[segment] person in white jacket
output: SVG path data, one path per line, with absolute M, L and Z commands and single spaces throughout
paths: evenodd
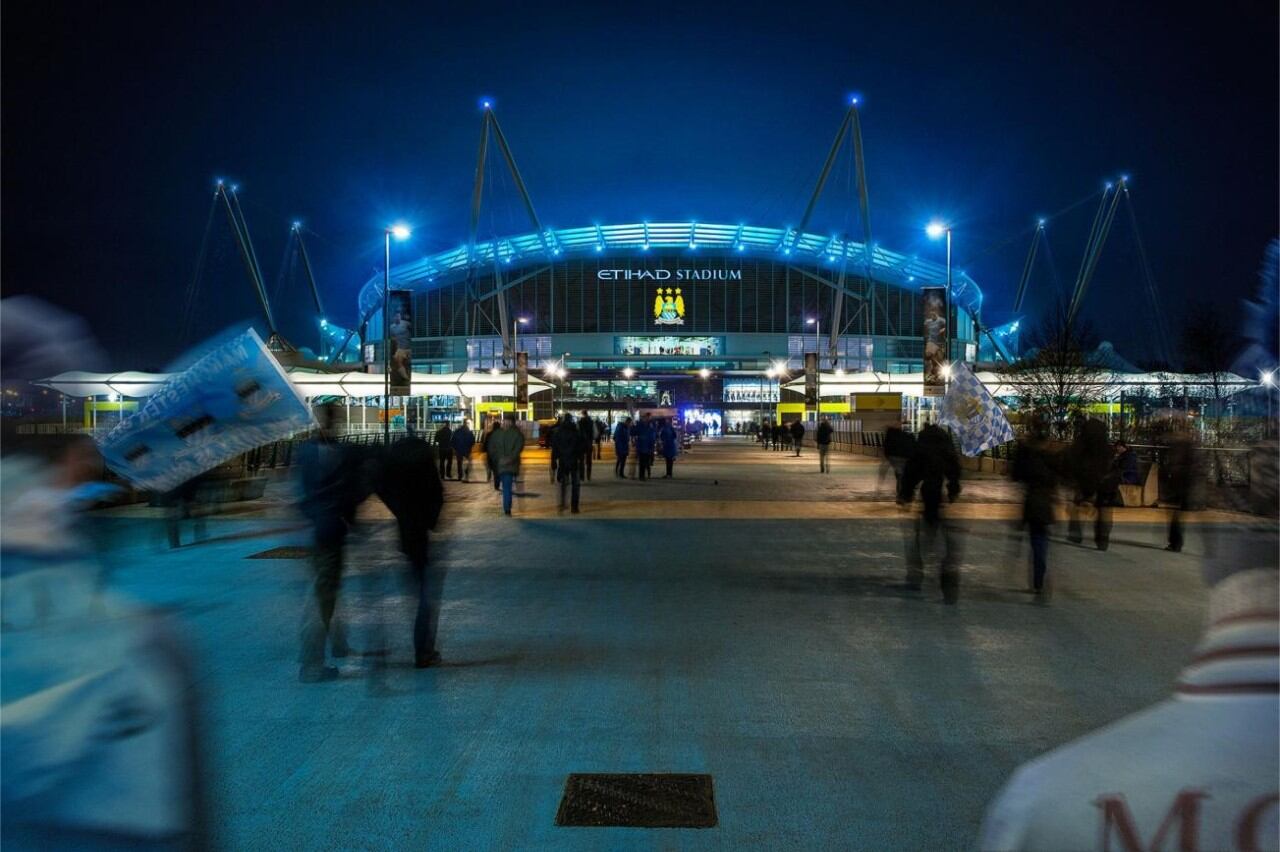
M 1179 678 L 1171 698 L 1025 764 L 1015 772 L 988 809 L 978 843 L 981 850 L 1111 850 L 1118 852 L 1157 850 L 1274 850 L 1280 847 L 1280 741 L 1280 623 L 1277 618 L 1276 524 L 1271 518 L 1249 529 L 1236 531 L 1221 558 L 1206 560 L 1206 578 L 1211 586 L 1208 629 Z

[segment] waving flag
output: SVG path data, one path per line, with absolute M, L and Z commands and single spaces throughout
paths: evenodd
M 951 427 L 958 437 L 962 453 L 967 456 L 976 456 L 985 449 L 1005 443 L 1014 439 L 1013 430 L 999 405 L 984 386 L 963 362 L 957 361 L 951 364 L 950 387 L 942 401 L 939 423 Z

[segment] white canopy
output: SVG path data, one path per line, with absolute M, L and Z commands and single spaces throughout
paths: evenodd
M 146 397 L 158 390 L 172 374 L 132 372 L 112 373 L 94 373 L 73 370 L 34 383 L 73 397 L 107 396 L 117 394 L 124 399 Z M 462 396 L 470 398 L 510 398 L 514 391 L 512 373 L 461 373 L 439 374 L 413 372 L 412 377 L 412 396 Z M 381 374 L 354 372 L 327 373 L 295 368 L 287 370 L 290 380 L 304 398 L 330 396 L 359 398 L 381 396 L 385 381 Z M 529 394 L 533 395 L 552 389 L 552 385 L 531 375 L 528 380 Z
M 899 392 L 908 397 L 923 397 L 923 373 L 894 373 L 866 371 L 841 374 L 823 371 L 820 378 L 821 397 L 842 397 L 855 393 L 878 393 Z M 1212 383 L 1207 375 L 1171 373 L 1137 373 L 1101 372 L 1089 380 L 1089 384 L 1095 385 L 1108 396 L 1118 396 L 1122 389 L 1127 392 L 1143 387 L 1152 388 L 1187 385 L 1192 386 L 1206 386 Z M 993 396 L 999 397 L 1019 395 L 1015 388 L 1003 382 L 1000 374 L 989 370 L 974 373 Z M 1231 373 L 1218 382 L 1233 393 L 1258 384 Z M 783 388 L 803 393 L 805 388 L 804 376 L 782 384 Z

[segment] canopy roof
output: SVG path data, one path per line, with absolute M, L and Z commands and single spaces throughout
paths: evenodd
M 923 372 L 897 373 L 866 371 L 841 374 L 826 371 L 820 375 L 820 390 L 823 397 L 841 397 L 856 393 L 874 393 L 899 392 L 908 397 L 923 397 Z M 1211 377 L 1206 375 L 1174 373 L 1129 373 L 1104 371 L 1089 379 L 1087 384 L 1096 387 L 1103 396 L 1112 397 L 1141 388 L 1157 389 L 1172 386 L 1176 387 L 1185 386 L 1200 387 L 1213 385 Z M 982 371 L 974 374 L 995 398 L 1019 395 L 1016 388 L 1004 382 L 1001 373 Z M 1228 394 L 1254 387 L 1260 383 L 1231 374 L 1219 381 Z M 806 380 L 802 376 L 780 386 L 803 394 Z M 1030 381 L 1024 377 L 1019 383 Z
M 73 397 L 106 396 L 117 394 L 123 398 L 142 398 L 156 392 L 172 374 L 132 372 L 114 373 L 94 373 L 72 370 L 34 383 Z M 450 396 L 505 398 L 513 396 L 513 373 L 457 373 L 441 374 L 413 372 L 411 396 Z M 384 387 L 383 375 L 359 372 L 331 373 L 294 368 L 287 370 L 288 377 L 304 398 L 327 396 L 361 398 L 381 395 Z M 552 389 L 552 385 L 531 375 L 528 379 L 529 394 L 533 395 Z

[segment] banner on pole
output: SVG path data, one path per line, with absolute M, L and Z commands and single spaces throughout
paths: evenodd
M 817 353 L 805 353 L 804 358 L 805 390 L 805 404 L 806 410 L 817 408 L 819 403 L 818 396 L 818 357 Z
M 941 404 L 939 422 L 951 428 L 957 437 L 962 453 L 967 456 L 976 456 L 984 450 L 1013 440 L 1014 433 L 1002 409 L 987 389 L 962 360 L 952 364 L 950 386 Z
M 247 451 L 314 426 L 309 407 L 255 331 L 251 329 L 211 349 L 186 370 L 168 379 L 157 392 L 147 397 L 139 410 L 119 423 L 100 441 L 100 449 L 108 467 L 141 489 L 164 492 Z
M 528 352 L 520 351 L 515 354 L 515 375 L 516 383 L 515 402 L 517 406 L 527 406 L 529 400 L 528 387 Z
M 388 299 L 388 312 L 390 319 L 388 339 L 390 380 L 390 395 L 395 396 L 411 396 L 413 311 L 411 290 L 391 290 Z
M 946 379 L 943 369 L 948 362 L 949 334 L 947 311 L 947 295 L 945 287 L 926 287 L 921 289 L 923 305 L 923 395 L 928 396 L 942 396 L 946 389 Z

